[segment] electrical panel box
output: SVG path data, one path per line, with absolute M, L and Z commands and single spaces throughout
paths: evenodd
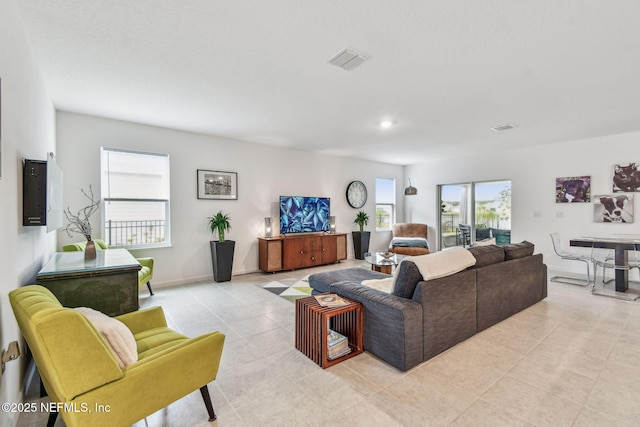
M 47 161 L 42 161 L 25 159 L 23 173 L 23 226 L 43 226 L 47 224 Z
M 63 175 L 55 160 L 53 153 L 47 153 L 47 161 L 25 159 L 23 169 L 23 226 L 47 226 L 47 233 L 61 228 L 63 223 L 63 200 L 62 195 Z

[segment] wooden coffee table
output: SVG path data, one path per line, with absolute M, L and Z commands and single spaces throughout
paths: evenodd
M 296 299 L 295 313 L 296 317 L 295 324 L 295 345 L 297 349 L 323 368 L 326 368 L 357 355 L 363 353 L 363 309 L 360 303 L 340 297 L 349 303 L 340 307 L 322 307 L 313 296 Z M 327 332 L 329 328 L 346 336 L 352 352 L 332 360 L 328 360 Z

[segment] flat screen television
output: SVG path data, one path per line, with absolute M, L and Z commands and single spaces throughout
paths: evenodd
M 330 225 L 330 199 L 323 197 L 282 196 L 280 197 L 280 233 L 283 234 L 313 232 L 322 232 L 329 231 Z

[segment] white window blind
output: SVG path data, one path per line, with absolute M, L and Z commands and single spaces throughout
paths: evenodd
M 143 246 L 165 246 L 169 244 L 170 161 L 168 154 L 146 153 L 106 148 L 102 148 L 101 159 L 101 190 L 104 217 L 103 232 L 104 238 L 110 246 L 138 247 Z

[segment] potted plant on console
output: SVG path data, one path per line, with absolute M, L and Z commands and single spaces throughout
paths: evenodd
M 228 214 L 223 214 L 221 210 L 214 216 L 209 218 L 209 227 L 212 233 L 218 232 L 218 241 L 210 241 L 214 279 L 217 282 L 231 281 L 233 259 L 234 255 L 235 241 L 229 240 L 225 240 L 225 231 L 230 229 L 230 219 Z
M 364 231 L 364 226 L 368 224 L 369 219 L 368 214 L 364 211 L 359 211 L 355 218 L 354 223 L 358 224 L 360 231 L 353 231 L 352 233 L 354 248 L 354 255 L 356 259 L 364 259 L 364 255 L 369 249 L 370 235 L 370 231 Z

